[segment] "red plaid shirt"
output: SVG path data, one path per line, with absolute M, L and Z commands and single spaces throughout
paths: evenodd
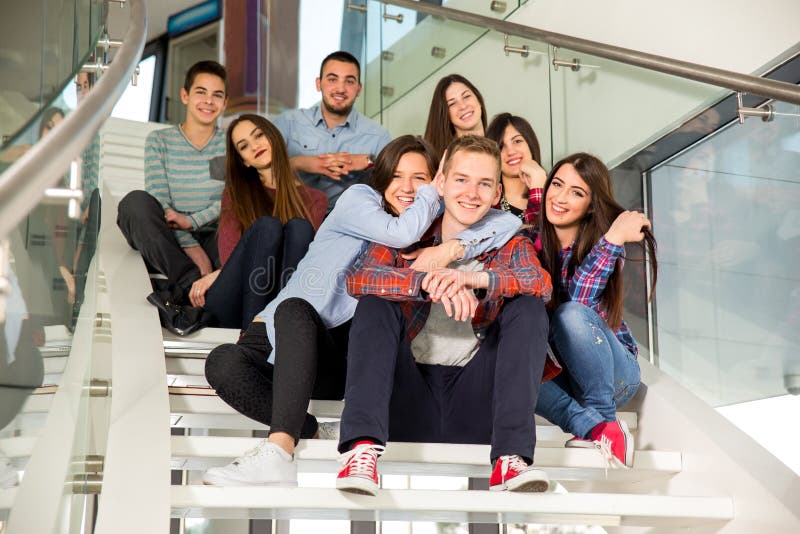
M 430 313 L 431 301 L 427 293 L 420 288 L 426 273 L 410 269 L 411 261 L 403 259 L 400 253 L 441 243 L 441 217 L 433 223 L 426 238 L 405 250 L 399 250 L 372 242 L 349 271 L 347 277 L 348 294 L 356 298 L 368 295 L 373 295 L 395 301 L 399 301 L 406 320 L 406 330 L 409 340 L 413 340 L 424 326 Z M 541 297 L 545 302 L 549 301 L 552 291 L 551 277 L 541 266 L 532 243 L 527 237 L 517 235 L 510 240 L 502 247 L 487 252 L 475 258 L 484 265 L 484 270 L 489 276 L 489 285 L 480 297 L 480 301 L 472 322 L 473 331 L 479 340 L 484 339 L 486 330 L 496 320 L 505 299 L 521 295 L 532 295 Z M 542 381 L 550 380 L 561 371 L 557 362 L 548 356 Z

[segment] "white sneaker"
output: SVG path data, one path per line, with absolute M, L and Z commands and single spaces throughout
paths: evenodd
M 339 440 L 340 432 L 340 421 L 332 421 L 330 422 L 322 422 L 318 423 L 317 439 L 328 440 Z
M 203 476 L 203 483 L 207 485 L 230 486 L 247 486 L 251 485 L 270 486 L 297 486 L 297 463 L 292 455 L 284 451 L 281 447 L 264 439 L 259 445 L 247 451 L 241 456 L 226 466 L 211 468 L 206 471 Z
M 4 457 L 0 457 L 0 489 L 7 489 L 16 486 L 19 482 L 19 477 L 18 470 L 12 465 L 8 459 Z

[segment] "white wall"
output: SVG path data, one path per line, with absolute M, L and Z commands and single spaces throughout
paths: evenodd
M 440 77 L 455 71 L 467 76 L 483 92 L 490 117 L 505 110 L 527 117 L 533 125 L 542 143 L 545 162 L 552 151 L 556 158 L 578 150 L 590 151 L 614 164 L 687 117 L 719 98 L 724 92 L 709 86 L 561 50 L 558 57 L 580 57 L 584 64 L 600 65 L 600 69 L 565 70 L 553 71 L 547 57 L 504 56 L 502 34 L 489 33 L 385 110 L 382 119 L 393 135 L 423 132 L 433 88 Z M 800 2 L 796 0 L 773 0 L 762 4 L 741 0 L 677 0 L 662 3 L 627 0 L 530 0 L 508 20 L 543 29 L 745 73 L 754 73 L 799 43 Z M 392 47 L 398 58 L 429 57 L 431 42 L 449 43 L 447 61 L 468 42 L 451 38 L 453 24 L 428 18 L 403 40 Z M 387 77 L 385 66 L 383 86 L 394 77 L 421 78 L 419 71 L 403 68 L 395 59 L 392 76 Z M 544 51 L 543 45 L 530 43 L 533 47 Z M 448 3 L 457 8 L 457 0 Z M 512 37 L 515 44 L 523 41 Z

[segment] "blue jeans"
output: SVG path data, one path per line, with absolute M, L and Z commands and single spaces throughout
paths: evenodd
M 622 405 L 634 395 L 640 382 L 640 370 L 636 357 L 617 338 L 604 319 L 591 309 L 579 303 L 571 301 L 563 304 L 553 313 L 550 324 L 549 341 L 563 367 L 562 373 L 554 379 L 541 385 L 535 414 L 541 415 L 567 432 L 585 439 L 597 424 L 615 420 L 617 407 Z

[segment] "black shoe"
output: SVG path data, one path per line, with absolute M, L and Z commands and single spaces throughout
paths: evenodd
M 156 291 L 147 296 L 147 301 L 157 307 L 159 314 L 159 318 L 162 326 L 172 333 L 179 336 L 185 336 L 195 331 L 211 324 L 211 316 L 201 307 L 195 307 L 182 305 L 174 302 L 172 293 L 168 291 Z

